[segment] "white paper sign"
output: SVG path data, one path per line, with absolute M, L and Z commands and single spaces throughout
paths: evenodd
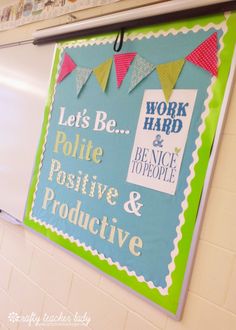
M 162 90 L 145 90 L 143 99 L 132 152 L 127 177 L 128 182 L 169 194 L 174 195 L 176 190 L 179 175 L 187 137 L 192 116 L 197 92 L 197 90 L 174 90 L 168 103 L 166 101 Z

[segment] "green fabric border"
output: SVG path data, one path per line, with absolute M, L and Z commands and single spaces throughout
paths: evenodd
M 93 256 L 91 252 L 87 251 L 52 231 L 33 221 L 30 217 L 30 212 L 32 207 L 34 191 L 37 183 L 37 179 L 46 131 L 49 119 L 49 114 L 56 82 L 57 68 L 59 63 L 61 46 L 64 47 L 74 42 L 69 41 L 60 43 L 55 53 L 50 85 L 45 111 L 42 131 L 36 156 L 35 166 L 28 197 L 24 221 L 25 225 L 46 236 L 51 240 L 55 242 L 78 255 L 104 272 L 125 284 L 172 314 L 175 315 L 177 311 L 187 263 L 199 204 L 194 202 L 199 200 L 202 189 L 202 182 L 204 182 L 212 144 L 217 125 L 225 90 L 236 40 L 236 13 L 232 13 L 228 20 L 228 30 L 224 37 L 224 47 L 220 54 L 220 64 L 218 78 L 213 86 L 213 97 L 209 104 L 210 112 L 206 120 L 206 128 L 202 136 L 202 144 L 198 152 L 200 162 L 195 165 L 195 176 L 191 184 L 192 191 L 188 198 L 188 207 L 185 213 L 185 223 L 182 227 L 182 232 L 183 236 L 179 244 L 179 253 L 175 260 L 176 267 L 172 274 L 173 283 L 167 296 L 163 296 L 155 289 L 150 289 L 146 283 L 140 283 L 134 276 L 130 276 L 124 271 L 120 271 L 114 266 L 110 266 L 106 260 L 100 260 L 98 256 Z M 146 33 L 150 31 L 156 32 L 162 30 L 166 31 L 172 28 L 179 30 L 182 27 L 192 28 L 196 25 L 205 26 L 210 22 L 216 24 L 221 23 L 224 19 L 224 14 L 219 14 L 213 16 L 198 18 L 155 26 L 129 30 L 127 33 Z M 101 39 L 117 35 L 113 33 L 86 38 L 86 41 L 96 38 Z

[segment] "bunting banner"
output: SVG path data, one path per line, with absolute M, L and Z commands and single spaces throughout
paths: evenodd
M 213 75 L 217 75 L 217 31 L 203 42 L 184 59 L 180 59 L 166 63 L 157 64 L 156 69 L 166 101 L 169 101 L 172 91 L 176 84 L 185 62 L 185 59 L 195 65 L 207 71 Z M 153 71 L 155 66 L 138 54 L 136 61 L 135 61 L 129 89 L 130 92 Z M 121 85 L 133 60 L 137 54 L 137 52 L 131 53 L 115 54 L 114 59 L 116 74 L 117 87 L 119 88 Z M 93 71 L 101 88 L 105 92 L 109 77 L 112 63 L 112 58 L 95 67 Z M 74 70 L 74 62 L 70 59 L 66 58 L 65 64 L 63 63 L 59 82 Z M 79 95 L 81 88 L 85 85 L 88 79 L 84 79 L 84 71 L 77 71 L 77 94 Z
M 181 314 L 195 248 L 200 226 L 202 211 L 205 201 L 205 194 L 211 173 L 209 165 L 214 163 L 216 145 L 213 145 L 216 132 L 220 131 L 227 104 L 225 90 L 232 84 L 231 63 L 235 63 L 234 49 L 236 42 L 236 12 L 146 27 L 125 31 L 121 53 L 115 53 L 112 47 L 117 33 L 111 33 L 58 43 L 56 49 L 48 97 L 46 104 L 43 126 L 25 212 L 24 224 L 52 240 L 125 285 L 173 317 L 179 319 Z M 108 323 L 107 327 L 112 330 L 113 324 Z

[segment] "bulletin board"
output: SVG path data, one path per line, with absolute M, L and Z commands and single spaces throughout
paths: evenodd
M 101 35 L 61 43 L 57 45 L 41 135 L 26 208 L 24 223 L 126 285 L 177 319 L 183 307 L 183 296 L 187 286 L 186 282 L 188 265 L 191 261 L 190 252 L 193 245 L 199 206 L 225 92 L 235 45 L 236 13 L 229 13 L 125 31 L 122 49 L 117 53 L 113 49 L 117 33 Z

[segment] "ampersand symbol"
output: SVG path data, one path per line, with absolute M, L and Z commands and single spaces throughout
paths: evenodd
M 130 199 L 126 202 L 124 204 L 124 210 L 128 213 L 133 213 L 137 216 L 141 216 L 140 212 L 139 211 L 143 204 L 137 202 L 139 199 L 140 201 L 141 196 L 138 192 L 132 191 L 134 192 L 130 192 L 129 197 Z
M 156 137 L 156 138 L 153 142 L 153 146 L 156 147 L 161 147 L 159 148 L 163 147 L 163 139 L 161 139 L 161 135 L 159 133 Z

